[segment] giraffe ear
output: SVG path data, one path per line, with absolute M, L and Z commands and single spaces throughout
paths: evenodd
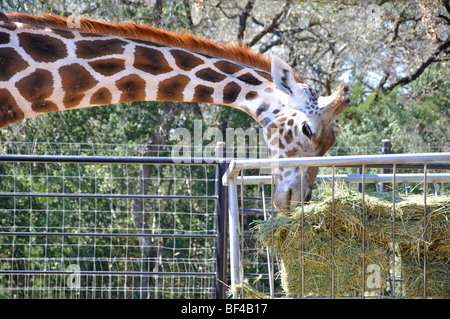
M 271 72 L 272 78 L 276 86 L 282 91 L 289 95 L 294 96 L 298 88 L 297 84 L 295 80 L 292 68 L 283 60 L 277 56 L 273 56 L 271 66 Z

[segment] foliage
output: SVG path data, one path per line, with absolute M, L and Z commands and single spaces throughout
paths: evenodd
M 450 146 L 449 142 L 450 130 L 447 124 L 450 120 L 449 95 L 450 97 L 449 64 L 446 62 L 439 66 L 432 67 L 408 88 L 400 87 L 394 90 L 386 92 L 378 92 L 374 95 L 364 96 L 363 91 L 364 84 L 360 82 L 355 85 L 352 90 L 352 102 L 339 121 L 341 129 L 338 135 L 337 146 L 357 146 L 362 147 L 376 145 L 381 145 L 381 139 L 390 139 L 393 146 L 393 152 L 398 153 L 438 151 L 448 151 Z

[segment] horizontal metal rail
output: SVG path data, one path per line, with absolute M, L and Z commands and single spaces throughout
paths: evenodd
M 271 184 L 273 178 L 269 175 L 264 175 L 260 176 L 244 176 L 243 183 L 245 185 L 267 184 Z M 393 178 L 393 174 L 365 174 L 365 183 L 392 182 Z M 395 174 L 396 182 L 422 182 L 424 179 L 424 174 Z M 337 175 L 334 175 L 335 181 L 342 181 L 348 183 L 361 183 L 363 175 L 361 174 L 341 174 Z M 428 182 L 450 182 L 450 174 L 446 173 L 427 173 L 427 178 Z M 322 182 L 331 183 L 333 179 L 333 175 L 318 175 L 316 178 L 316 182 Z M 237 176 L 236 180 L 239 185 L 242 181 L 241 176 Z
M 214 276 L 217 274 L 214 272 L 162 272 L 154 271 L 156 272 L 140 271 L 81 271 L 73 272 L 75 271 L 53 270 L 0 270 L 0 275 L 8 275 L 6 274 L 14 275 L 72 275 L 75 273 L 78 275 L 99 275 L 103 276 L 120 275 L 145 276 Z
M 106 156 L 83 156 L 77 155 L 73 156 L 67 155 L 11 155 L 7 154 L 5 155 L 0 155 L 0 162 L 32 163 L 62 163 L 85 164 L 113 164 L 156 165 L 160 164 L 169 165 L 179 165 L 183 164 L 192 165 L 216 165 L 222 163 L 223 159 L 211 158 L 185 157 L 128 157 Z
M 367 168 L 378 167 L 377 165 L 396 164 L 397 169 L 400 169 L 399 163 L 434 163 L 438 162 L 440 167 L 450 168 L 450 152 L 446 153 L 428 153 L 406 154 L 389 154 L 375 155 L 353 156 L 316 157 L 289 158 L 271 159 L 261 159 L 239 160 L 232 161 L 222 179 L 223 185 L 228 185 L 228 180 L 236 178 L 241 170 L 250 169 L 293 167 L 311 166 L 324 167 L 359 167 L 363 165 Z M 428 170 L 433 166 L 427 165 Z
M 140 237 L 163 238 L 216 238 L 218 235 L 206 234 L 151 234 L 139 233 L 135 234 L 127 233 L 85 233 L 63 232 L 0 232 L 0 236 L 62 236 L 85 237 Z
M 205 196 L 197 195 L 199 196 L 191 195 L 133 195 L 111 194 L 77 194 L 61 193 L 63 194 L 55 193 L 13 193 L 10 192 L 6 193 L 0 193 L 0 197 L 37 197 L 60 198 L 95 198 L 118 199 L 192 199 L 217 200 L 219 196 L 213 195 L 209 196 Z

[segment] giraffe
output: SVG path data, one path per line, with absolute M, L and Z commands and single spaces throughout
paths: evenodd
M 301 81 L 289 65 L 277 56 L 270 58 L 233 43 L 218 43 L 186 33 L 173 33 L 149 26 L 128 22 L 107 23 L 81 17 L 75 29 L 66 18 L 46 14 L 38 16 L 16 13 L 0 13 L 0 128 L 27 118 L 50 112 L 135 101 L 178 101 L 221 104 L 239 109 L 247 113 L 261 125 L 271 158 L 323 156 L 336 140 L 331 124 L 349 103 L 349 87 L 341 84 L 329 97 L 319 97 L 311 87 Z M 309 167 L 304 169 L 303 179 L 299 168 L 278 168 L 274 170 L 275 193 L 274 204 L 279 209 L 285 209 L 303 199 L 308 201 L 319 168 Z

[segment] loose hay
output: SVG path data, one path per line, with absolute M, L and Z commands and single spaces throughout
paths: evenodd
M 244 280 L 244 283 L 239 283 L 236 285 L 231 286 L 228 291 L 228 295 L 232 295 L 236 293 L 238 294 L 240 299 L 269 299 L 270 297 L 264 294 L 259 292 L 255 289 L 251 287 L 248 281 L 249 280 Z M 242 295 L 243 292 L 243 297 Z
M 392 217 L 393 207 L 391 194 L 365 195 L 364 270 L 362 266 L 363 253 L 362 248 L 362 194 L 349 190 L 343 185 L 335 185 L 334 240 L 334 287 L 332 283 L 332 207 L 331 186 L 325 186 L 316 200 L 304 205 L 304 230 L 302 234 L 302 211 L 300 207 L 290 214 L 282 213 L 273 220 L 274 234 L 274 244 L 280 257 L 282 286 L 288 296 L 302 296 L 302 261 L 304 282 L 303 289 L 304 296 L 330 296 L 333 288 L 335 296 L 353 296 L 361 292 L 363 283 L 365 293 L 390 293 L 391 286 L 385 279 L 392 275 L 393 268 Z M 424 206 L 423 196 L 409 196 L 404 198 L 396 194 L 395 213 L 395 275 L 404 277 L 402 286 L 396 288 L 395 293 L 410 296 L 423 296 L 423 264 L 424 242 L 427 250 L 426 291 L 427 296 L 450 296 L 450 197 L 427 197 L 427 218 L 426 239 L 423 238 L 423 218 Z M 271 246 L 271 235 L 272 221 L 260 221 L 255 228 L 256 235 L 265 246 Z M 381 282 L 373 281 L 373 272 L 366 268 L 370 265 L 376 265 L 381 273 Z M 302 255 L 302 235 L 304 254 Z

